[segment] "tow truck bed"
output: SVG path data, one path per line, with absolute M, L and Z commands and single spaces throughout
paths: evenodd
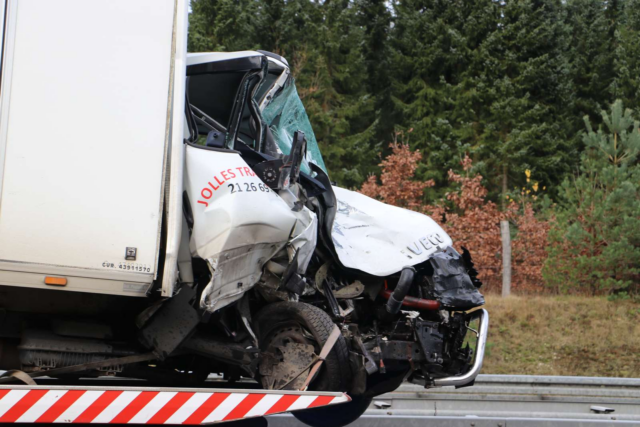
M 111 385 L 106 384 L 128 383 L 118 380 L 91 381 L 90 384 L 101 383 L 106 385 L 60 386 L 56 385 L 0 385 L 0 423 L 81 423 L 104 424 L 151 424 L 184 425 L 205 424 L 238 420 L 348 402 L 351 398 L 343 393 L 282 391 L 229 388 L 164 388 Z

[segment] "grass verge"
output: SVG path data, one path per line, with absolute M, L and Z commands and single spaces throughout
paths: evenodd
M 486 295 L 486 306 L 491 320 L 482 374 L 495 374 L 560 375 L 620 377 L 640 377 L 640 305 L 629 301 L 612 301 L 599 297 L 555 296 L 523 297 L 513 296 L 508 298 L 492 295 Z

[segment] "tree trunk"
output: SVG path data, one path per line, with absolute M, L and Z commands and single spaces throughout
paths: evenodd
M 507 165 L 503 165 L 502 182 L 502 194 L 501 201 L 502 211 L 506 210 L 506 205 L 507 207 L 506 199 L 508 190 Z

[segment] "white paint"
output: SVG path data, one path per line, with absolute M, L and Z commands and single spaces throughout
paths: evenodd
M 145 424 L 175 396 L 178 392 L 160 392 L 143 408 L 127 423 L 131 424 Z
M 102 395 L 104 391 L 93 391 L 87 391 L 83 394 L 66 410 L 53 422 L 57 423 L 71 423 L 77 418 Z
M 195 393 L 192 397 L 179 408 L 171 417 L 166 420 L 164 424 L 181 424 L 199 408 L 213 393 Z
M 359 193 L 336 187 L 332 187 L 339 203 L 332 230 L 332 239 L 341 263 L 347 267 L 357 269 L 373 275 L 383 277 L 399 272 L 403 267 L 416 265 L 426 260 L 438 250 L 451 246 L 453 242 L 446 232 L 428 216 L 416 212 L 385 204 Z M 442 241 L 435 245 L 429 245 L 428 236 L 439 235 Z M 420 238 L 426 243 L 421 243 Z
M 330 405 L 344 403 L 350 401 L 350 399 L 344 394 L 340 395 L 342 396 L 337 396 L 328 404 Z
M 249 394 L 243 393 L 232 393 L 215 409 L 202 421 L 202 424 L 206 424 L 211 423 L 222 420 L 225 417 L 241 403 Z
M 68 391 L 65 390 L 50 390 L 43 396 L 19 418 L 16 422 L 19 423 L 33 423 L 49 409 L 57 401 Z
M 258 416 L 262 416 L 282 398 L 282 395 L 274 394 L 266 394 L 244 417 L 247 418 Z
M 162 297 L 172 297 L 178 277 L 178 256 L 181 239 L 183 215 L 182 209 L 184 153 L 185 148 L 183 142 L 184 132 L 188 130 L 185 121 L 184 107 L 185 101 L 187 37 L 189 1 L 178 1 L 176 13 L 174 71 L 173 82 L 171 128 L 169 154 L 170 170 L 167 206 L 166 211 L 167 234 L 164 269 L 162 277 Z
M 3 94 L 0 127 L 0 152 L 5 152 L 0 209 L 0 259 L 22 263 L 28 272 L 28 264 L 67 266 L 82 269 L 84 277 L 91 277 L 90 269 L 103 270 L 102 263 L 125 261 L 125 247 L 138 247 L 137 264 L 150 266 L 150 272 L 138 273 L 148 281 L 153 278 L 157 251 L 162 174 L 166 132 L 175 0 L 115 0 L 96 2 L 80 0 L 22 0 L 10 4 L 15 20 L 7 49 L 14 53 L 3 69 L 2 85 L 11 90 Z
M 222 152 L 187 146 L 185 184 L 194 217 L 194 225 L 190 245 L 192 254 L 208 261 L 213 270 L 212 280 L 203 291 L 200 306 L 210 311 L 217 310 L 238 299 L 259 280 L 264 264 L 285 246 L 298 220 L 296 215 L 282 198 L 264 184 L 250 169 L 238 153 Z M 303 231 L 308 227 L 300 227 Z
M 237 59 L 255 57 L 261 57 L 265 55 L 255 51 L 238 51 L 234 52 L 212 52 L 190 53 L 187 56 L 187 66 L 206 63 L 227 61 Z
M 95 418 L 90 422 L 99 424 L 112 422 L 111 421 L 136 398 L 140 395 L 141 391 L 124 391 Z
M 304 409 L 308 407 L 318 396 L 316 395 L 302 395 L 290 406 L 289 407 L 286 411 L 292 411 L 300 409 Z
M 0 417 L 4 415 L 7 412 L 21 399 L 30 391 L 28 390 L 10 390 L 0 401 Z

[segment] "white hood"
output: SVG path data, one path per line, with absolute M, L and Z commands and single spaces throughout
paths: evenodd
M 337 210 L 332 230 L 332 240 L 341 263 L 346 267 L 360 270 L 375 276 L 386 276 L 399 272 L 403 267 L 416 265 L 426 260 L 434 253 L 453 245 L 448 234 L 434 221 L 428 216 L 412 211 L 382 203 L 359 193 L 336 187 L 332 187 L 338 202 Z

